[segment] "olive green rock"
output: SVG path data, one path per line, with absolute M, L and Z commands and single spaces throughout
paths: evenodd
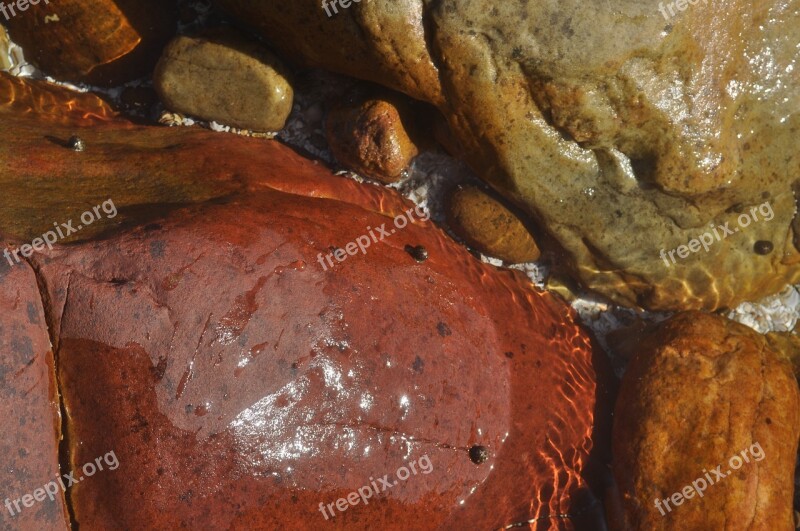
M 284 68 L 276 57 L 256 45 L 225 36 L 216 36 L 211 39 L 181 36 L 173 40 L 166 48 L 154 74 L 154 85 L 166 108 L 206 120 L 253 131 L 277 131 L 282 129 L 292 109 L 293 90 L 287 78 Z
M 280 47 L 314 64 L 381 83 L 437 105 L 446 117 L 473 168 L 500 193 L 526 210 L 566 250 L 578 281 L 621 304 L 659 309 L 723 308 L 779 291 L 787 283 L 800 281 L 800 253 L 794 241 L 796 201 L 791 189 L 800 181 L 800 160 L 796 148 L 800 118 L 800 88 L 796 46 L 800 39 L 800 0 L 755 2 L 711 0 L 683 6 L 656 0 L 611 0 L 597 4 L 570 0 L 556 3 L 471 0 L 361 2 L 328 18 L 319 1 L 307 0 L 255 4 L 238 0 L 216 1 Z M 732 232 L 697 251 L 677 253 L 679 248 L 727 226 Z M 775 214 L 747 222 L 742 216 L 762 206 Z

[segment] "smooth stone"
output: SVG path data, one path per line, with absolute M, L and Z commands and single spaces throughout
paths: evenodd
M 154 85 L 166 107 L 172 110 L 237 128 L 263 132 L 277 131 L 283 128 L 292 109 L 293 90 L 288 78 L 288 73 L 276 57 L 260 46 L 227 36 L 210 38 L 180 36 L 173 40 L 165 49 L 154 76 Z
M 447 203 L 447 217 L 450 228 L 470 246 L 483 253 L 510 263 L 522 263 L 535 261 L 540 258 L 541 253 L 533 237 L 518 217 L 501 203 L 476 186 L 465 186 L 454 191 Z
M 70 416 L 66 421 L 73 469 L 114 450 L 120 468 L 100 471 L 76 485 L 70 497 L 76 521 L 85 528 L 266 528 L 317 527 L 324 519 L 318 508 L 362 487 L 370 476 L 382 477 L 427 454 L 433 468 L 335 517 L 343 526 L 385 528 L 401 521 L 409 527 L 498 528 L 534 519 L 598 517 L 589 484 L 594 466 L 604 467 L 603 427 L 608 425 L 607 362 L 565 304 L 552 295 L 533 290 L 523 274 L 485 266 L 420 215 L 363 254 L 347 244 L 414 208 L 394 191 L 339 178 L 278 142 L 224 135 L 197 128 L 146 127 L 86 110 L 71 91 L 37 82 L 0 83 L 0 103 L 16 96 L 13 104 L 0 104 L 0 178 L 19 211 L 0 201 L 0 232 L 16 243 L 43 228 L 16 218 L 67 220 L 99 199 L 114 198 L 120 215 L 88 240 L 34 254 L 47 316 L 59 354 L 59 390 Z M 347 249 L 347 260 L 324 269 L 320 262 L 332 247 Z M 76 134 L 85 140 L 85 152 L 65 148 L 59 141 Z M 468 453 L 475 444 L 487 448 L 487 461 L 476 465 Z M 38 106 L 44 96 L 50 101 L 73 101 L 72 107 Z M 423 247 L 428 258 L 420 262 L 405 249 Z M 42 444 L 56 444 L 56 432 L 49 431 Z M 94 111 L 97 101 L 83 96 Z
M 394 183 L 401 179 L 405 171 L 419 151 L 407 132 L 397 107 L 389 101 L 378 99 L 368 99 L 351 105 L 342 105 L 328 112 L 326 123 L 326 132 L 330 149 L 338 161 L 357 173 L 387 184 Z
M 177 11 L 175 0 L 97 0 L 90 3 L 80 0 L 50 0 L 31 4 L 23 11 L 18 11 L 5 22 L 13 41 L 23 48 L 26 59 L 43 71 L 61 81 L 75 81 L 98 85 L 117 85 L 147 74 L 152 70 L 163 47 L 176 31 Z

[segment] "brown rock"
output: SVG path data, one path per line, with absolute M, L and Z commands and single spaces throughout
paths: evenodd
M 420 216 L 366 252 L 324 269 L 319 261 L 333 247 L 342 247 L 411 208 L 396 193 L 338 178 L 280 144 L 191 128 L 169 129 L 94 118 L 53 119 L 48 113 L 16 111 L 32 105 L 21 98 L 12 113 L 0 105 L 0 177 L 34 213 L 39 208 L 53 219 L 96 198 L 113 197 L 134 228 L 35 256 L 51 330 L 57 330 L 60 383 L 65 409 L 72 470 L 114 450 L 120 468 L 99 472 L 75 485 L 70 497 L 76 521 L 84 528 L 310 528 L 325 524 L 319 502 L 331 503 L 427 454 L 433 471 L 412 475 L 369 501 L 337 513 L 335 525 L 386 529 L 469 528 L 493 529 L 534 519 L 572 523 L 562 516 L 592 513 L 586 470 L 596 458 L 592 431 L 602 425 L 604 360 L 594 358 L 589 337 L 577 326 L 569 309 L 555 297 L 531 290 L 522 274 L 485 267 Z M 86 139 L 86 151 L 77 154 L 44 137 L 62 138 L 76 132 Z M 36 101 L 40 90 L 70 96 L 67 90 L 22 82 Z M 404 249 L 409 245 L 425 247 L 429 257 L 421 262 Z M 2 229 L 19 226 L 7 218 L 10 207 L 0 202 Z M 167 196 L 172 198 L 171 210 L 154 210 Z M 486 461 L 476 465 L 470 455 L 486 455 Z
M 784 332 L 768 333 L 766 337 L 774 349 L 787 357 L 792 364 L 796 377 L 800 380 L 800 337 L 796 333 Z
M 331 150 L 338 161 L 361 175 L 386 183 L 392 183 L 401 179 L 404 171 L 418 153 L 418 149 L 407 133 L 397 108 L 389 101 L 378 99 L 370 99 L 355 105 L 341 106 L 329 112 L 326 122 L 327 137 Z
M 165 105 L 171 109 L 207 120 L 254 131 L 277 131 L 282 129 L 292 109 L 293 90 L 287 78 L 287 73 L 276 57 L 259 46 L 228 36 L 207 39 L 182 36 L 172 41 L 165 50 L 154 75 L 154 85 Z
M 314 0 L 300 0 L 288 2 L 254 3 L 248 0 L 218 0 L 214 1 L 249 27 L 258 29 L 282 55 L 311 66 L 317 66 L 383 84 L 417 99 L 437 104 L 443 103 L 439 74 L 430 57 L 423 27 L 424 5 L 420 0 L 396 0 L 390 5 L 372 2 L 351 3 L 350 7 L 327 14 L 322 2 Z
M 10 265 L 4 257 L 0 259 L 0 415 L 3 425 L 0 435 L 0 453 L 3 465 L 0 469 L 0 505 L 0 529 L 28 529 L 67 530 L 69 520 L 62 489 L 56 482 L 59 472 L 58 447 L 61 425 L 53 358 L 48 331 L 36 277 L 28 263 Z M 48 490 L 52 495 L 34 503 L 28 498 L 53 480 Z
M 618 529 L 676 530 L 697 529 L 793 529 L 793 476 L 800 432 L 800 392 L 787 359 L 770 346 L 767 339 L 748 328 L 716 315 L 693 312 L 680 314 L 659 326 L 643 343 L 623 379 L 615 413 L 613 436 L 613 471 L 623 512 Z M 655 500 L 670 499 L 668 508 L 662 501 L 660 510 Z M 697 491 L 690 487 L 696 481 Z
M 53 0 L 29 4 L 25 11 L 19 11 L 6 22 L 12 39 L 24 49 L 26 58 L 45 72 L 61 80 L 82 81 L 94 84 L 118 84 L 147 74 L 155 64 L 161 49 L 174 33 L 177 14 L 174 0 L 98 0 L 90 3 L 80 0 Z
M 517 216 L 496 200 L 475 186 L 466 186 L 455 191 L 449 200 L 447 207 L 447 219 L 451 229 L 469 245 L 483 253 L 511 263 L 520 263 L 538 260 L 542 254 L 530 233 Z
M 9 49 L 9 45 L 10 45 L 6 29 L 0 25 L 0 70 L 7 70 L 12 67 L 8 57 Z

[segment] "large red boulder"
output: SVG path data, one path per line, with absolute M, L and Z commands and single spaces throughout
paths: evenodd
M 69 496 L 75 520 L 83 529 L 136 528 L 304 529 L 326 526 L 397 529 L 494 528 L 531 521 L 534 528 L 573 528 L 572 517 L 593 512 L 586 473 L 595 452 L 593 431 L 604 424 L 603 365 L 597 365 L 590 340 L 564 302 L 533 289 L 523 275 L 482 265 L 394 192 L 342 179 L 277 143 L 189 129 L 147 128 L 113 120 L 87 128 L 80 119 L 59 124 L 35 114 L 23 117 L 0 110 L 0 120 L 13 125 L 0 131 L 0 144 L 8 161 L 0 176 L 30 190 L 51 186 L 54 219 L 76 217 L 90 205 L 113 199 L 120 215 L 97 222 L 100 238 L 34 255 L 50 325 L 55 332 L 60 390 L 66 412 L 67 456 L 78 479 Z M 87 143 L 79 154 L 41 137 L 63 138 L 76 133 Z M 84 465 L 113 452 L 119 466 L 88 474 Z M 38 227 L 16 224 L 0 217 L 0 229 L 20 239 L 19 229 L 35 234 Z M 72 194 L 89 199 L 73 204 L 62 199 Z M 36 161 L 22 170 L 22 156 Z M 163 206 L 168 191 L 176 199 Z

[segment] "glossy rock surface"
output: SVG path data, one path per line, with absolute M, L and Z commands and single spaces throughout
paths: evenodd
M 382 83 L 440 106 L 463 146 L 465 155 L 483 178 L 514 203 L 522 205 L 567 251 L 582 283 L 619 303 L 655 309 L 716 309 L 777 292 L 787 283 L 800 281 L 800 254 L 791 228 L 796 209 L 792 188 L 800 172 L 796 143 L 800 121 L 800 90 L 797 45 L 800 40 L 800 11 L 797 0 L 695 2 L 666 21 L 659 9 L 660 0 L 613 0 L 609 2 L 490 2 L 486 0 L 354 4 L 329 19 L 318 1 L 306 0 L 256 4 L 233 0 L 217 0 L 242 20 L 312 63 Z M 658 254 L 678 247 L 710 230 L 709 224 L 737 226 L 739 215 L 768 200 L 776 214 L 673 264 L 665 264 Z M 775 251 L 765 256 L 753 251 L 756 241 L 770 241 Z
M 36 5 L 28 4 L 24 11 L 19 11 L 6 22 L 12 40 L 24 48 L 26 58 L 48 74 L 63 80 L 82 81 L 97 84 L 117 84 L 144 75 L 154 66 L 161 48 L 174 32 L 177 13 L 174 0 L 97 0 L 90 2 L 79 0 L 40 0 Z
M 222 36 L 206 38 L 181 36 L 173 40 L 165 49 L 154 75 L 154 85 L 167 108 L 211 121 L 254 131 L 277 131 L 283 128 L 292 109 L 293 90 L 287 78 L 287 72 L 278 59 L 262 47 L 238 39 Z
M 432 224 L 418 220 L 334 267 L 323 268 L 318 258 L 386 223 L 412 207 L 392 192 L 339 178 L 277 143 L 195 130 L 133 126 L 112 116 L 56 119 L 43 112 L 18 113 L 44 92 L 68 100 L 74 95 L 38 84 L 11 87 L 20 98 L 0 109 L 0 120 L 15 132 L 3 140 L 1 179 L 14 185 L 38 222 L 19 223 L 8 204 L 0 212 L 0 230 L 10 240 L 23 240 L 47 227 L 46 219 L 65 219 L 111 196 L 121 213 L 82 243 L 34 255 L 50 326 L 56 331 L 59 384 L 68 416 L 65 427 L 72 469 L 114 450 L 121 465 L 80 481 L 69 496 L 76 521 L 86 530 L 120 527 L 314 528 L 326 525 L 412 529 L 495 528 L 537 518 L 535 527 L 569 529 L 595 510 L 584 474 L 594 459 L 594 433 L 605 425 L 605 367 L 566 306 L 550 295 L 534 291 L 522 275 L 482 265 Z M 417 474 L 326 522 L 319 508 L 427 454 L 433 469 L 429 474 Z M 79 154 L 53 141 L 78 133 L 87 143 Z M 420 263 L 405 250 L 407 245 L 425 247 L 428 259 Z M 487 461 L 473 464 L 469 449 L 485 446 Z
M 618 502 L 623 510 L 612 528 L 674 530 L 699 529 L 794 529 L 793 502 L 794 471 L 800 431 L 800 393 L 787 355 L 771 347 L 768 339 L 748 328 L 718 316 L 691 312 L 678 315 L 663 324 L 642 342 L 623 379 L 615 413 L 613 437 L 613 471 L 619 489 Z M 700 477 L 706 485 L 698 484 L 703 496 L 689 490 L 686 499 L 679 498 L 658 510 L 654 500 L 671 498 Z

